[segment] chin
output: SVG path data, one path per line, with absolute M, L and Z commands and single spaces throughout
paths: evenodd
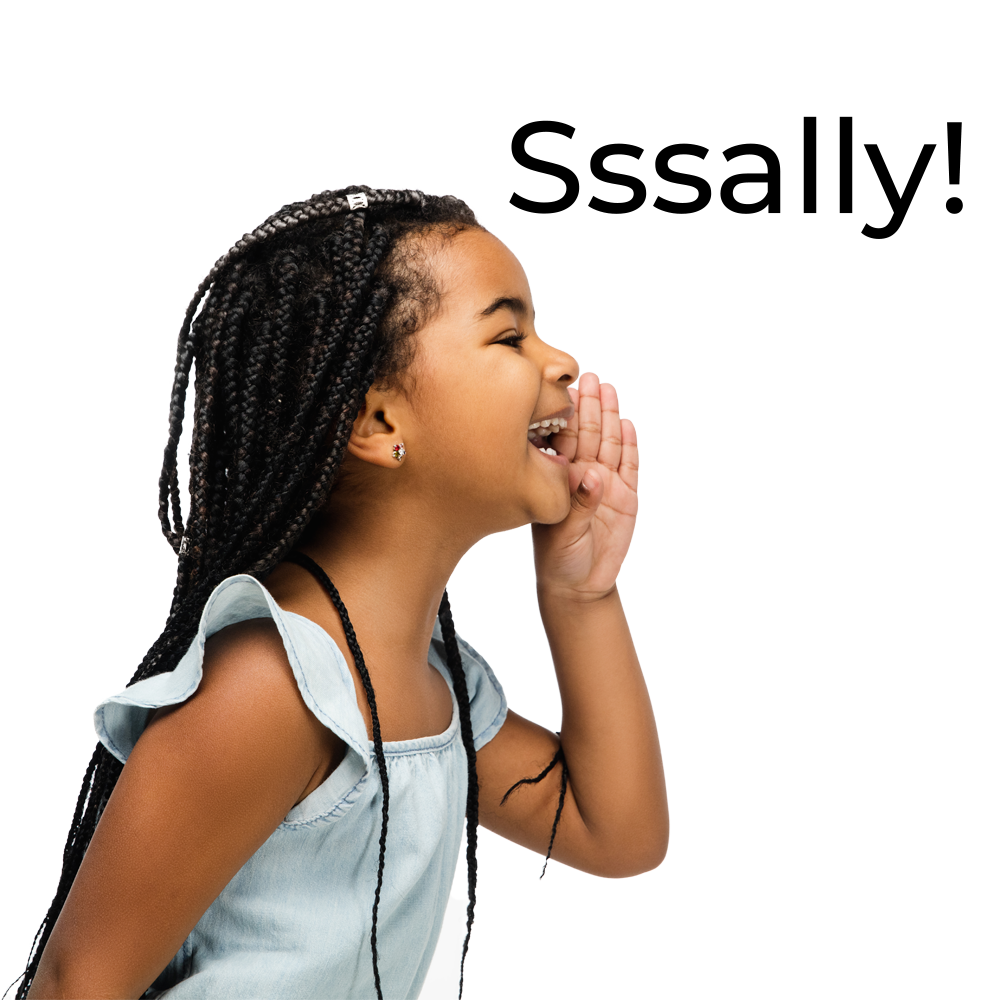
M 534 507 L 532 523 L 549 524 L 556 524 L 565 519 L 569 513 L 571 505 L 569 494 L 567 490 L 560 496 L 553 496 L 547 499 L 547 502 L 540 503 Z

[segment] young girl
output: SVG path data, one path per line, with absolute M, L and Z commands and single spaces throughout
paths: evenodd
M 455 198 L 353 186 L 284 207 L 220 259 L 196 292 L 181 329 L 160 493 L 160 520 L 179 562 L 168 623 L 125 690 L 97 708 L 98 745 L 83 784 L 67 843 L 60 886 L 35 942 L 18 997 L 416 997 L 439 935 L 466 819 L 469 902 L 463 964 L 475 911 L 477 823 L 562 863 L 604 876 L 627 876 L 653 868 L 665 857 L 668 829 L 665 789 L 653 715 L 615 583 L 635 521 L 638 456 L 635 429 L 619 416 L 614 388 L 580 372 L 574 359 L 539 339 L 526 277 L 514 256 Z M 563 701 L 562 731 L 556 735 L 510 711 L 489 665 L 455 634 L 445 586 L 460 558 L 479 538 L 531 522 L 538 598 Z M 182 519 L 177 456 L 191 366 L 195 374 L 188 516 Z

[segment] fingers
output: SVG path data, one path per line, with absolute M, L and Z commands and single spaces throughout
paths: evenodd
M 568 422 L 566 428 L 557 434 L 552 436 L 550 440 L 552 445 L 559 454 L 566 456 L 569 461 L 573 462 L 577 454 L 578 416 L 579 394 L 577 388 L 569 387 L 568 392 L 574 407 L 574 413 Z
M 585 373 L 580 379 L 577 410 L 578 422 L 578 437 L 575 462 L 599 462 L 613 471 L 617 471 L 622 454 L 621 425 L 618 410 L 617 392 L 610 383 L 601 384 L 594 373 Z
M 638 479 L 638 452 L 636 431 L 633 422 L 624 418 L 621 422 L 621 457 L 618 471 L 621 479 L 632 491 L 637 491 Z
M 586 470 L 577 490 L 572 494 L 569 517 L 577 519 L 584 523 L 589 520 L 600 505 L 604 492 L 604 484 L 601 476 L 593 470 Z
M 601 443 L 602 414 L 601 409 L 600 384 L 597 376 L 592 373 L 585 373 L 579 380 L 578 400 L 575 418 L 578 422 L 577 448 L 574 460 L 580 462 L 597 462 Z
M 617 393 L 610 383 L 600 384 L 601 426 L 601 438 L 597 460 L 612 471 L 617 471 L 621 460 L 622 450 L 621 422 L 619 417 Z
M 636 431 L 633 422 L 620 419 L 617 392 L 611 383 L 601 383 L 595 373 L 586 373 L 580 378 L 579 389 L 573 388 L 568 389 L 574 408 L 574 414 L 567 426 L 555 439 L 559 453 L 567 456 L 571 462 L 598 462 L 619 475 L 623 482 L 633 491 L 637 491 L 638 473 L 638 452 Z

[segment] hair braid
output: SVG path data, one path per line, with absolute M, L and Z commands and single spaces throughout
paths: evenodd
M 569 777 L 569 773 L 565 760 L 564 752 L 561 745 L 546 767 L 536 776 L 523 778 L 519 780 L 507 790 L 502 799 L 500 805 L 504 805 L 511 794 L 517 789 L 525 785 L 538 783 L 549 774 L 558 763 L 562 763 L 560 790 L 555 816 L 550 835 L 547 851 L 540 878 L 544 877 L 548 860 L 550 859 L 557 828 L 564 806 Z
M 168 439 L 164 454 L 164 463 L 160 481 L 160 496 L 159 513 L 163 532 L 177 552 L 179 548 L 183 525 L 176 461 L 176 456 L 181 434 L 181 428 L 189 374 L 194 357 L 193 342 L 188 339 L 190 324 L 186 320 L 179 345 L 170 404 L 170 413 Z
M 373 381 L 374 374 L 357 383 L 354 359 L 369 353 L 385 303 L 384 297 L 376 289 L 372 292 L 367 314 L 358 325 L 355 338 L 342 362 L 342 375 L 331 388 L 331 399 L 319 402 L 318 409 L 308 413 L 311 430 L 303 445 L 298 438 L 300 462 L 297 467 L 289 471 L 281 464 L 271 467 L 257 489 L 257 495 L 270 495 L 286 503 L 273 505 L 269 518 L 255 518 L 235 560 L 239 564 L 249 557 L 249 550 L 267 538 L 267 531 L 275 521 L 288 519 L 288 505 L 301 492 L 303 481 L 313 478 L 315 485 L 303 508 L 293 518 L 277 547 L 258 557 L 255 567 L 281 558 L 313 512 L 329 491 L 333 474 L 339 469 L 348 436 L 361 400 Z M 315 469 L 313 462 L 328 436 L 327 432 L 332 412 L 339 413 L 339 421 L 332 447 L 322 468 Z M 313 384 L 320 385 L 325 381 L 334 355 L 327 349 L 321 353 L 321 363 L 309 376 Z M 367 271 L 372 274 L 385 247 L 377 246 Z M 361 302 L 359 287 L 351 301 Z M 349 312 L 344 319 L 357 319 Z M 365 261 L 359 261 L 359 267 L 364 269 Z
M 468 785 L 466 811 L 467 842 L 468 895 L 466 933 L 463 945 L 460 969 L 459 998 L 461 999 L 464 983 L 464 964 L 470 942 L 476 899 L 477 863 L 476 856 L 478 821 L 478 784 L 474 738 L 471 720 L 471 707 L 461 655 L 456 635 L 449 599 L 445 590 L 439 609 L 439 618 L 447 654 L 447 663 L 452 677 L 459 706 L 461 734 L 466 753 L 468 766 Z
M 371 714 L 373 743 L 382 789 L 382 816 L 379 843 L 379 855 L 376 886 L 372 915 L 371 945 L 375 986 L 378 999 L 382 1000 L 381 983 L 377 959 L 377 918 L 383 880 L 389 809 L 389 782 L 377 709 L 374 688 L 346 608 L 335 586 L 323 569 L 310 557 L 299 551 L 288 553 L 287 560 L 307 569 L 326 590 L 339 614 L 348 646 L 363 684 Z
M 302 510 L 292 519 L 283 535 L 277 541 L 275 551 L 284 554 L 301 531 L 311 513 L 328 493 L 334 478 L 339 469 L 351 430 L 361 399 L 374 380 L 374 373 L 369 369 L 362 381 L 364 392 L 360 391 L 360 387 L 352 391 L 343 408 L 333 436 L 332 446 L 327 457 L 317 471 L 314 485 Z M 375 295 L 372 303 L 379 308 L 384 305 L 384 300 Z M 372 322 L 368 327 L 368 332 L 374 334 L 376 326 Z
M 265 422 L 269 427 L 280 422 L 282 409 L 285 404 L 282 394 L 282 388 L 287 377 L 288 363 L 288 345 L 292 335 L 291 330 L 294 319 L 294 312 L 297 284 L 287 283 L 277 306 L 275 327 L 276 333 L 273 346 L 272 371 L 268 383 L 271 389 L 268 400 Z M 295 267 L 296 277 L 300 266 L 289 256 L 287 264 L 283 265 L 289 268 Z M 269 458 L 272 454 L 272 447 L 269 441 L 265 453 Z
M 205 558 L 214 558 L 225 539 L 219 537 L 219 531 L 226 522 L 226 469 L 233 464 L 233 450 L 239 438 L 239 381 L 237 377 L 242 357 L 242 329 L 244 319 L 252 306 L 252 292 L 242 288 L 238 296 L 226 294 L 216 309 L 210 310 L 206 322 L 216 331 L 209 347 L 206 368 L 209 390 L 205 399 L 205 407 L 219 407 L 221 419 L 217 421 L 215 460 L 207 470 L 210 477 L 207 487 L 205 501 L 208 511 L 205 536 L 207 550 Z M 211 432 L 211 423 L 208 414 L 203 411 L 195 416 L 195 420 L 209 420 L 202 433 L 205 439 Z M 230 281 L 225 292 L 238 288 L 236 281 Z M 243 269 L 238 261 L 234 268 L 238 272 Z
M 197 633 L 205 600 L 221 580 L 240 571 L 263 577 L 292 549 L 336 482 L 352 426 L 366 392 L 376 381 L 389 384 L 400 377 L 409 358 L 407 340 L 431 314 L 438 292 L 429 276 L 396 250 L 407 236 L 435 230 L 447 236 L 478 225 L 472 212 L 459 199 L 354 186 L 287 205 L 241 239 L 216 262 L 189 302 L 179 334 L 163 465 L 159 481 L 159 522 L 179 561 L 171 606 L 163 629 L 136 670 L 129 684 L 173 669 Z M 99 743 L 84 777 L 67 840 L 57 893 L 36 935 L 17 997 L 26 997 L 43 951 L 123 765 Z M 370 677 L 366 683 L 384 792 L 379 874 L 372 928 L 373 968 L 379 989 L 376 933 L 388 814 L 388 784 Z M 182 511 L 177 460 L 193 366 L 195 370 L 187 523 Z M 456 642 L 446 639 L 470 765 L 470 797 L 476 788 L 468 702 Z M 470 928 L 474 903 L 476 805 L 467 808 L 470 825 Z M 346 195 L 365 193 L 369 208 L 351 212 Z M 351 630 L 351 650 L 360 669 L 364 659 Z

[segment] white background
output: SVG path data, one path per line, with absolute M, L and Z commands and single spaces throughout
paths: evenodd
M 4 636 L 0 975 L 14 979 L 55 888 L 64 836 L 94 739 L 91 708 L 125 684 L 167 615 L 174 563 L 156 523 L 156 490 L 177 330 L 192 291 L 220 253 L 283 203 L 351 183 L 459 194 L 520 257 L 532 283 L 541 335 L 614 384 L 638 430 L 642 460 L 639 527 L 619 582 L 660 725 L 673 824 L 668 860 L 655 872 L 624 881 L 601 881 L 553 863 L 540 883 L 541 858 L 482 833 L 480 895 L 466 978 L 469 1000 L 512 997 L 989 997 L 998 991 L 997 618 L 998 545 L 996 243 L 998 157 L 990 5 L 897 3 L 649 5 L 370 5 L 173 2 L 12 5 L 5 17 L 3 207 Z M 460 566 L 450 588 L 459 630 L 493 664 L 515 709 L 555 730 L 560 707 L 535 603 L 528 529 L 486 540 Z M 742 216 L 723 209 L 716 194 L 726 175 L 759 167 L 753 158 L 728 166 L 720 151 L 741 141 L 769 144 L 782 162 L 782 212 Z M 538 118 L 573 124 L 576 137 L 537 136 L 528 149 L 574 167 L 583 185 L 577 205 L 553 217 L 516 211 L 508 197 L 557 198 L 561 184 L 517 166 L 509 150 L 515 129 Z M 674 141 L 704 144 L 713 203 L 691 217 L 656 212 L 655 152 Z M 646 181 L 648 202 L 631 216 L 604 216 L 586 207 L 590 197 L 625 198 L 588 175 L 590 153 L 611 141 L 642 146 L 644 158 L 616 164 Z M 923 143 L 938 144 L 905 223 L 886 241 L 861 236 L 862 224 L 883 225 L 890 213 L 861 144 L 876 141 L 901 189 Z M 462 868 L 425 997 L 455 997 L 464 900 Z M 819 118 L 819 212 L 801 214 L 802 116 Z M 837 212 L 837 118 L 854 116 L 854 214 Z M 961 184 L 948 189 L 945 122 L 965 122 Z M 960 216 L 943 208 L 953 192 L 966 201 Z

